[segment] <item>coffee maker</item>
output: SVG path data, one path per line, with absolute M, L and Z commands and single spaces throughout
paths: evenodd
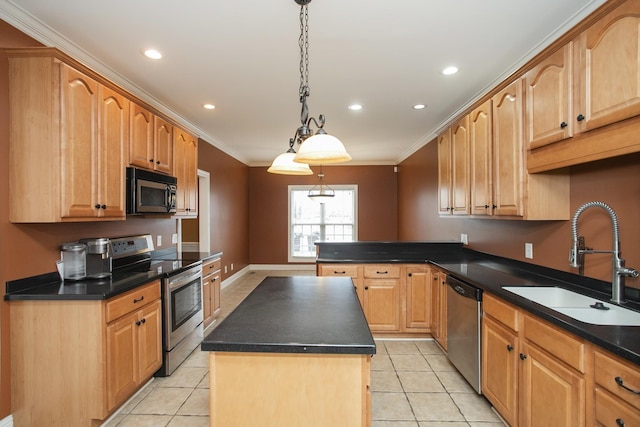
M 113 254 L 111 241 L 107 238 L 86 238 L 79 240 L 79 243 L 86 244 L 86 277 L 90 279 L 96 279 L 108 277 L 111 275 L 112 265 L 112 258 Z

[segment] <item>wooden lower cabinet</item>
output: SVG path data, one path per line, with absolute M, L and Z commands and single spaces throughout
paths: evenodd
M 215 257 L 203 261 L 203 288 L 202 286 L 203 293 L 202 297 L 203 303 L 203 325 L 205 328 L 214 322 L 220 311 L 221 307 L 220 301 L 221 283 L 221 257 Z
M 512 426 L 586 426 L 586 418 L 587 364 L 587 350 L 582 340 L 548 323 L 538 319 L 485 292 L 483 297 L 482 348 L 482 392 L 504 419 Z
M 11 339 L 11 404 L 13 421 L 15 426 L 48 426 L 75 427 L 98 426 L 151 377 L 162 364 L 162 336 L 160 294 L 160 281 L 155 281 L 108 300 L 52 300 L 10 301 Z
M 432 269 L 431 280 L 431 296 L 432 318 L 430 330 L 432 336 L 445 351 L 447 350 L 447 310 L 446 273 L 440 271 L 436 269 Z
M 593 417 L 597 426 L 640 426 L 640 370 L 637 366 L 603 350 L 595 349 L 594 354 L 595 410 Z
M 430 330 L 432 314 L 431 309 L 431 271 L 429 267 L 424 265 L 409 265 L 405 267 L 404 273 L 406 284 L 406 303 L 405 322 L 403 326 L 406 331 L 427 332 Z

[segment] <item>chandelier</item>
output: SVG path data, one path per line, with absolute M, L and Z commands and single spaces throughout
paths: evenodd
M 328 134 L 324 129 L 325 119 L 324 115 L 320 114 L 317 120 L 313 117 L 309 117 L 309 109 L 306 101 L 310 94 L 309 83 L 309 52 L 308 29 L 308 11 L 307 6 L 311 0 L 294 0 L 300 7 L 300 34 L 299 38 L 300 58 L 299 68 L 300 72 L 299 98 L 301 105 L 301 126 L 297 128 L 293 137 L 289 141 L 289 150 L 285 153 L 278 156 L 274 161 L 268 172 L 281 174 L 300 175 L 306 175 L 314 173 L 309 169 L 308 164 L 332 164 L 350 161 L 352 157 L 347 153 L 345 147 L 339 139 Z M 293 147 L 297 142 L 299 146 L 297 154 Z M 317 127 L 315 134 L 311 127 L 312 123 Z
M 323 184 L 324 174 L 322 170 L 322 163 L 320 166 L 320 173 L 318 173 L 319 183 L 310 189 L 308 193 L 308 197 L 317 202 L 322 203 L 334 197 L 335 197 L 335 192 L 332 188 L 327 185 Z

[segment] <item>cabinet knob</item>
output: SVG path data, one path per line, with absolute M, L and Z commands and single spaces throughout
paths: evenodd
M 101 205 L 101 209 L 104 209 L 102 210 L 106 209 L 106 205 L 102 204 L 104 205 Z
M 487 204 L 485 204 L 484 207 L 486 209 L 488 209 L 490 206 Z
M 94 207 L 97 209 L 100 209 L 101 207 L 101 205 L 100 204 L 96 204 Z
M 136 326 L 140 326 L 141 325 L 141 321 L 137 321 L 135 322 Z
M 508 351 L 510 352 L 514 350 L 514 347 L 511 345 L 509 344 L 506 346 Z
M 408 273 L 408 276 L 411 277 L 412 277 L 412 273 Z
M 158 164 L 159 166 L 160 162 L 159 160 L 155 162 L 157 163 L 155 164 Z
M 452 206 L 451 208 L 448 209 L 453 213 L 454 209 Z
M 577 117 L 577 121 L 581 122 L 581 121 L 585 120 L 585 116 L 583 114 L 579 114 Z
M 567 127 L 568 125 L 567 123 L 563 121 L 560 125 L 560 128 L 563 129 Z
M 519 356 L 521 360 L 525 360 L 527 357 L 525 354 L 521 353 L 520 354 Z
M 497 205 L 493 204 L 495 205 L 492 205 L 492 209 L 497 209 Z
M 154 159 L 150 159 L 149 162 L 152 163 L 154 162 Z
M 620 418 L 617 418 L 616 421 L 616 425 L 620 427 L 624 427 L 625 425 L 624 421 Z
M 366 285 L 364 289 L 367 290 L 370 288 L 367 286 Z

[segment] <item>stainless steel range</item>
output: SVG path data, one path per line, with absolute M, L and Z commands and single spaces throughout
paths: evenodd
M 143 272 L 154 271 L 162 276 L 161 281 L 163 313 L 163 365 L 155 376 L 168 376 L 178 367 L 201 342 L 203 338 L 202 268 L 202 261 L 162 260 L 153 260 L 152 255 L 154 248 L 151 235 L 139 235 L 111 239 L 113 250 L 113 268 L 118 271 Z

